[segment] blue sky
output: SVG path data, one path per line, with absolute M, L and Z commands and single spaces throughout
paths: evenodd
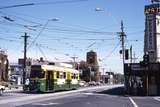
M 137 61 L 141 60 L 143 53 L 144 22 L 144 6 L 151 2 L 148 0 L 90 0 L 75 2 L 71 2 L 75 0 L 72 0 L 21 0 L 0 0 L 0 7 L 15 5 L 19 4 L 34 3 L 38 5 L 20 7 L 3 9 L 0 9 L 0 47 L 7 50 L 10 62 L 17 62 L 18 57 L 23 57 L 23 39 L 20 37 L 24 35 L 24 32 L 27 32 L 30 37 L 28 42 L 29 46 L 42 29 L 49 19 L 53 19 L 58 18 L 58 21 L 49 21 L 46 27 L 39 36 L 35 43 L 28 50 L 27 56 L 33 58 L 45 57 L 49 60 L 54 61 L 68 61 L 73 60 L 69 57 L 74 56 L 78 56 L 78 60 L 86 60 L 86 52 L 93 50 L 97 52 L 98 58 L 102 60 L 99 64 L 100 66 L 112 71 L 122 73 L 122 60 L 119 54 L 120 46 L 118 37 L 119 36 L 115 33 L 120 31 L 120 21 L 123 20 L 124 22 L 125 31 L 127 36 L 126 44 L 126 48 L 129 48 L 132 44 L 133 48 L 133 51 L 138 59 Z M 6 16 L 13 20 L 12 22 L 7 20 L 2 17 Z M 95 11 L 95 8 L 100 8 L 104 11 Z M 63 1 L 72 1 L 67 3 Z M 43 3 L 39 6 L 38 3 Z

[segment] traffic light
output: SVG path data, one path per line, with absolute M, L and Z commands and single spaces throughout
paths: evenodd
M 140 61 L 140 65 L 143 66 L 147 66 L 149 63 L 149 55 L 147 54 L 146 53 L 143 57 L 143 61 Z
M 122 54 L 122 50 L 120 50 L 119 53 Z
M 147 54 L 146 53 L 143 57 L 143 61 L 146 63 L 150 62 L 149 61 L 149 55 Z
M 129 58 L 129 50 L 127 48 L 125 51 L 125 60 L 128 60 Z

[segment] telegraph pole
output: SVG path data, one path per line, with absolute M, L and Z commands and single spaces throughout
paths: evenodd
M 122 49 L 122 56 L 123 60 L 122 58 L 123 62 L 123 66 L 122 64 L 123 68 L 123 69 L 124 75 L 125 75 L 124 68 L 125 70 L 124 66 L 125 62 L 125 40 L 126 34 L 125 36 L 124 30 L 123 21 L 121 21 L 121 32 L 119 32 L 119 35 Z M 125 91 L 127 91 L 127 87 L 129 86 L 126 86 L 127 85 L 126 81 L 127 83 L 126 78 L 127 80 L 126 76 L 125 79 L 124 83 L 125 87 Z
M 124 40 L 126 36 L 124 32 L 123 20 L 122 22 L 121 20 L 121 32 L 119 32 L 120 42 L 121 40 L 122 52 L 122 56 L 123 62 L 123 66 L 124 67 L 125 60 L 125 40 Z M 125 69 L 123 68 L 123 71 Z
M 105 68 L 102 68 L 103 72 L 103 83 L 105 83 Z
M 130 62 L 132 65 L 132 59 L 133 61 L 132 54 L 132 44 L 130 47 Z
M 28 36 L 27 35 L 26 31 L 24 36 L 20 36 L 24 38 L 24 56 L 23 69 L 23 86 L 25 84 L 25 80 L 26 72 L 26 62 L 27 56 L 26 58 L 27 50 L 27 39 L 30 37 Z

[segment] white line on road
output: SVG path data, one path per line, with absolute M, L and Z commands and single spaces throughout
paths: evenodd
M 134 107 L 138 107 L 138 106 L 135 102 L 130 96 L 129 98 L 130 100 L 134 106 Z
M 154 97 L 155 100 L 160 101 L 160 97 Z
M 35 105 L 39 106 L 37 105 L 42 106 L 46 106 L 53 105 L 57 105 L 61 103 L 34 103 L 31 105 Z

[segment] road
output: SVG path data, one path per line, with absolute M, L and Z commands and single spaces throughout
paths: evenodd
M 123 91 L 123 87 L 115 86 L 109 86 L 103 87 L 105 86 L 101 87 L 94 87 L 83 89 L 75 90 L 71 91 L 47 94 L 39 95 L 40 94 L 32 95 L 28 95 L 28 93 L 25 97 L 24 93 L 22 96 L 18 95 L 16 100 L 11 97 L 7 100 L 4 103 L 3 100 L 0 100 L 0 107 L 160 107 L 160 97 L 149 97 L 125 96 Z M 21 98 L 22 99 L 19 99 L 17 98 Z

